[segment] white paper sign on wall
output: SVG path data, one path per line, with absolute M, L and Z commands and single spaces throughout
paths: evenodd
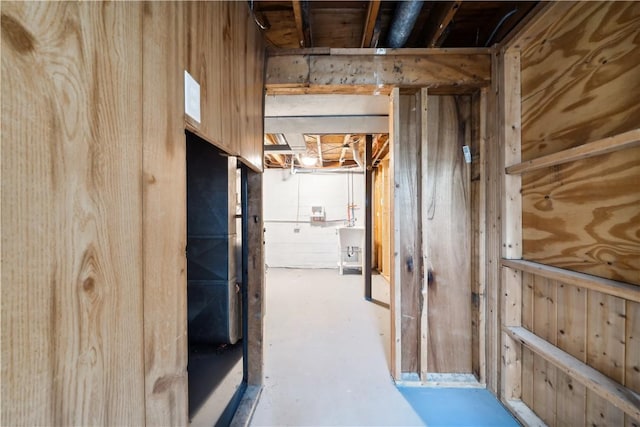
M 199 123 L 201 122 L 200 99 L 200 85 L 185 69 L 184 76 L 184 85 L 185 113 L 194 120 Z

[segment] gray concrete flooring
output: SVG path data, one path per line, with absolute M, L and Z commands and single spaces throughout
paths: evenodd
M 356 274 L 339 275 L 337 270 L 271 269 L 266 274 L 265 385 L 252 422 L 253 426 L 403 426 L 425 425 L 420 418 L 394 385 L 389 373 L 389 310 L 364 300 L 362 275 Z M 373 276 L 373 298 L 389 303 L 388 285 L 381 276 Z

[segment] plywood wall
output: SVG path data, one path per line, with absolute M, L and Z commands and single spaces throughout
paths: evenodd
M 522 50 L 522 159 L 528 160 L 640 127 L 640 2 L 578 2 L 559 14 L 555 22 L 527 43 Z M 530 173 L 523 176 L 523 240 L 525 258 L 573 270 L 633 283 L 640 284 L 640 238 L 637 232 L 640 207 L 640 149 L 635 148 Z
M 190 5 L 180 3 L 2 2 L 2 200 L 2 378 L 1 425 L 150 425 L 187 424 L 186 358 L 185 183 L 183 74 L 187 61 L 186 52 L 196 53 L 211 81 L 234 73 L 233 78 L 203 94 L 203 128 L 228 129 L 215 135 L 216 143 L 241 156 L 254 170 L 262 169 L 262 43 L 244 2 L 228 2 L 218 15 L 220 4 L 209 2 L 198 6 L 200 15 L 192 16 Z M 185 25 L 221 28 L 220 33 L 210 33 L 207 43 L 220 45 L 229 61 L 222 61 L 217 50 L 189 41 Z M 215 110 L 206 106 L 212 99 L 234 98 Z
M 521 52 L 521 152 L 523 160 L 531 160 L 640 127 L 640 4 L 633 2 L 578 2 L 549 4 L 544 17 L 532 26 L 528 33 L 509 48 Z M 636 147 L 523 173 L 522 178 L 523 259 L 640 286 L 640 239 L 638 232 L 640 213 L 640 149 Z M 598 290 L 578 286 L 586 280 L 569 283 L 524 271 L 522 275 L 521 324 L 538 337 L 631 390 L 638 392 L 638 303 L 605 293 L 606 287 Z M 550 425 L 635 425 L 639 422 L 538 354 L 522 345 L 520 387 L 522 400 L 541 420 Z

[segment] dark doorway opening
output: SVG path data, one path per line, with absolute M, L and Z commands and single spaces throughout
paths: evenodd
M 189 352 L 188 356 L 189 396 L 189 417 L 191 425 L 228 425 L 246 387 L 245 374 L 246 352 L 243 331 L 245 324 L 243 309 L 246 300 L 244 262 L 246 244 L 243 240 L 243 214 L 247 197 L 242 197 L 246 174 L 241 172 L 236 158 L 228 155 L 194 134 L 186 132 L 187 193 L 187 299 Z

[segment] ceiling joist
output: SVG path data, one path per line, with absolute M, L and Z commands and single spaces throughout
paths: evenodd
M 459 9 L 462 2 L 461 0 L 443 3 L 440 10 L 434 26 L 429 33 L 427 40 L 427 47 L 432 48 L 440 47 L 443 43 L 445 38 L 445 32 Z
M 360 48 L 366 48 L 371 47 L 371 43 L 373 36 L 380 8 L 380 0 L 374 0 L 369 2 L 363 33 L 361 44 Z

